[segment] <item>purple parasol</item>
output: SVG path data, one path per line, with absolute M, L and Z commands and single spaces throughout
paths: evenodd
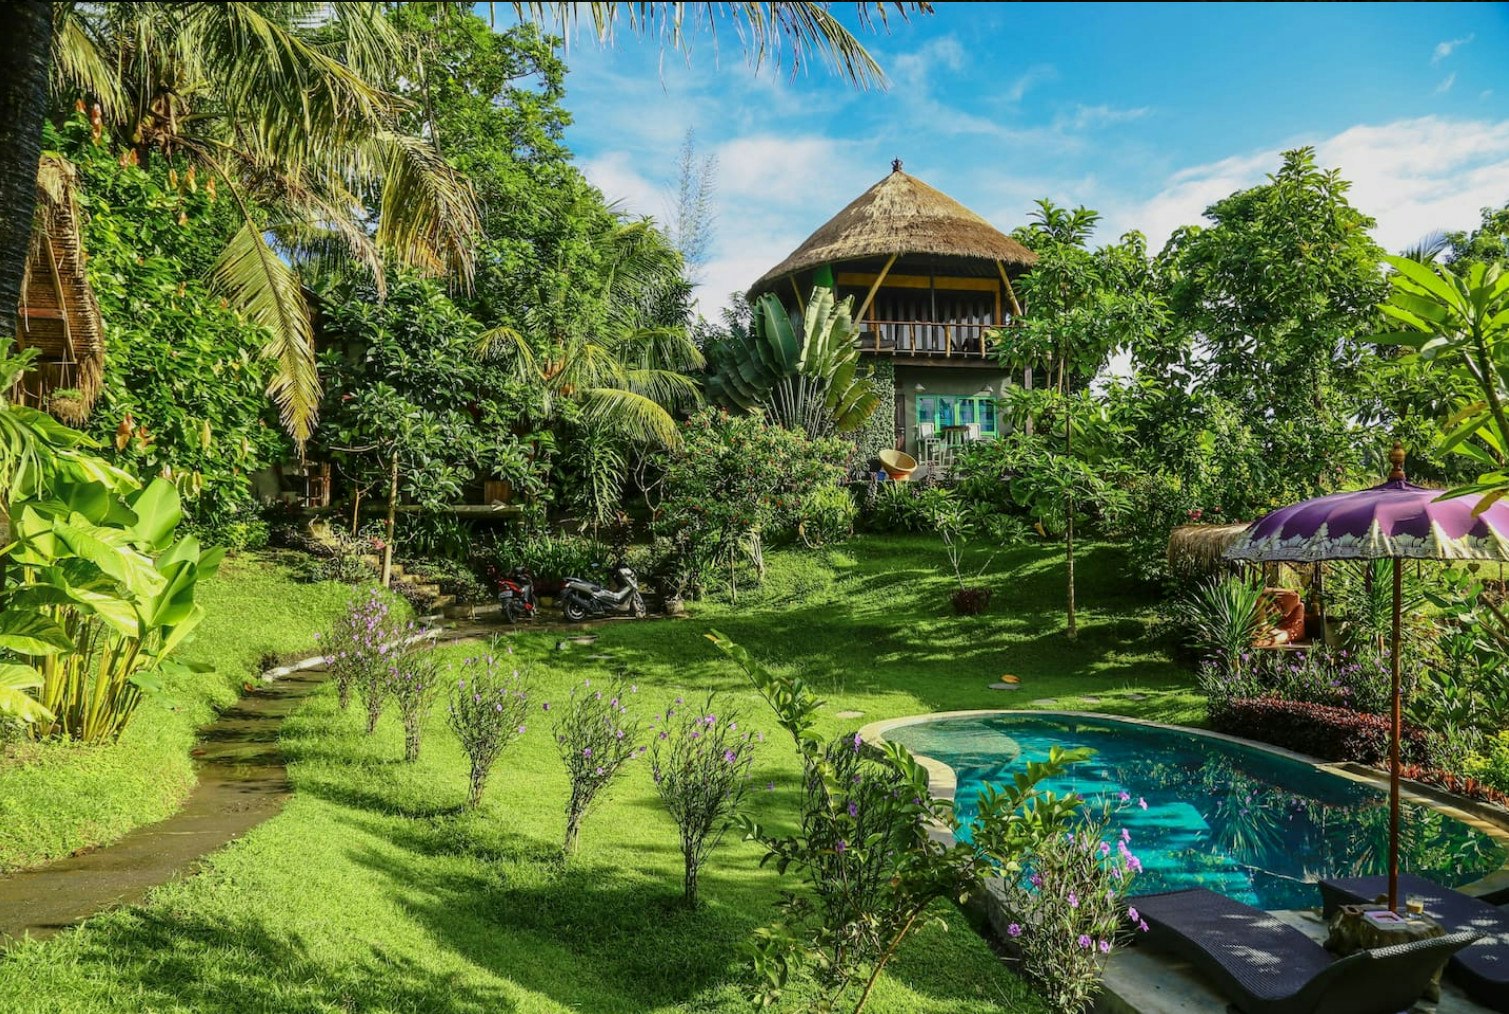
M 1480 510 L 1481 497 L 1465 496 L 1442 501 L 1442 491 L 1418 487 L 1405 481 L 1403 448 L 1396 444 L 1390 455 L 1392 469 L 1388 481 L 1371 489 L 1326 495 L 1273 511 L 1253 524 L 1224 554 L 1229 560 L 1307 562 L 1353 559 L 1393 559 L 1393 611 L 1391 649 L 1392 689 L 1392 731 L 1390 749 L 1390 805 L 1389 906 L 1397 911 L 1401 732 L 1400 625 L 1402 559 L 1470 560 L 1509 561 L 1509 503 L 1502 499 Z

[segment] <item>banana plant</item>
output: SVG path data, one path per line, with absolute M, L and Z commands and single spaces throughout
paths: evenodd
M 744 411 L 762 409 L 775 423 L 820 437 L 857 430 L 873 412 L 879 400 L 869 370 L 861 372 L 852 316 L 852 297 L 838 302 L 830 288 L 817 287 L 807 303 L 799 333 L 779 298 L 769 292 L 758 298 L 753 307 L 753 327 L 711 350 L 706 384 L 709 397 L 729 408 Z
M 88 470 L 53 478 L 44 497 L 12 500 L 9 514 L 11 542 L 0 553 L 13 570 L 0 613 L 0 648 L 14 657 L 0 666 L 0 686 L 16 693 L 32 690 L 34 706 L 25 709 L 10 693 L 0 692 L 0 708 L 30 723 L 35 734 L 52 732 L 90 743 L 117 740 L 145 694 L 161 687 L 161 674 L 174 668 L 169 657 L 203 618 L 204 608 L 195 600 L 198 580 L 214 575 L 224 551 L 203 549 L 193 536 L 174 538 L 182 515 L 177 489 L 163 478 L 137 489 L 130 479 L 108 474 L 92 479 Z

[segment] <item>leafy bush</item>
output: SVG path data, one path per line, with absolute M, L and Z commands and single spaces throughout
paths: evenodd
M 699 872 L 741 810 L 755 753 L 753 732 L 739 729 L 740 714 L 725 707 L 719 695 L 709 694 L 699 708 L 685 708 L 681 697 L 660 717 L 661 728 L 651 742 L 650 765 L 655 786 L 679 833 L 684 863 L 683 900 L 688 907 L 697 908 Z
M 710 583 L 716 570 L 727 568 L 732 586 L 739 558 L 747 554 L 759 569 L 758 549 L 764 536 L 794 535 L 801 520 L 803 503 L 814 491 L 837 486 L 852 445 L 838 438 L 810 439 L 803 433 L 770 424 L 759 412 L 736 416 L 708 409 L 685 422 L 679 446 L 661 453 L 654 459 L 660 473 L 659 498 L 652 520 L 652 534 L 662 538 L 676 558 L 661 569 L 681 583 L 661 587 L 668 597 L 681 598 Z
M 493 563 L 498 573 L 506 573 L 517 567 L 525 567 L 535 578 L 537 589 L 547 594 L 560 587 L 566 577 L 573 576 L 587 578 L 595 575 L 612 562 L 610 547 L 583 535 L 543 533 L 510 537 L 497 546 Z
M 853 535 L 858 509 L 848 491 L 840 486 L 818 488 L 802 501 L 797 529 L 802 542 L 810 548 L 844 542 Z
M 1481 781 L 1501 793 L 1509 793 L 1509 731 L 1501 731 L 1484 741 L 1482 751 L 1472 755 L 1464 765 L 1464 774 L 1470 777 Z
M 1216 731 L 1257 740 L 1329 761 L 1350 761 L 1377 766 L 1386 762 L 1389 751 L 1391 722 L 1388 718 L 1337 707 L 1269 698 L 1237 698 L 1225 702 L 1210 714 L 1210 725 Z M 1430 766 L 1433 758 L 1431 739 L 1425 731 L 1407 723 L 1401 747 L 1402 758 L 1409 762 Z
M 387 665 L 387 646 L 397 639 L 401 628 L 390 594 L 374 586 L 366 595 L 355 598 L 329 631 L 319 637 L 325 661 L 337 690 L 339 706 L 343 710 L 349 706 L 352 690 L 364 684 Z
M 962 509 L 962 499 L 954 489 L 927 482 L 907 482 L 885 481 L 871 483 L 873 494 L 866 497 L 867 507 L 866 525 L 871 531 L 897 533 L 902 532 L 935 532 L 937 518 Z
M 1007 927 L 1008 942 L 1019 951 L 1023 970 L 1035 981 L 1054 1010 L 1073 1014 L 1090 1008 L 1099 992 L 1104 965 L 1118 937 L 1131 929 L 1147 929 L 1134 908 L 1126 908 L 1125 899 L 1142 864 L 1129 848 L 1129 832 L 1111 833 L 1112 812 L 1108 810 L 1076 824 L 1056 842 L 1033 853 L 1029 875 L 1007 881 L 1006 906 L 1017 920 Z
M 554 732 L 560 756 L 567 769 L 571 785 L 566 811 L 564 850 L 568 855 L 575 852 L 581 823 L 603 790 L 627 762 L 643 754 L 646 748 L 639 745 L 640 720 L 629 711 L 628 699 L 637 692 L 638 687 L 618 676 L 595 687 L 590 679 L 573 688 L 566 703 L 555 711 Z
M 439 666 L 431 646 L 418 647 L 411 645 L 393 656 L 387 675 L 387 687 L 397 706 L 405 734 L 405 763 L 415 763 L 419 757 L 423 728 L 441 688 Z
M 468 808 L 475 809 L 480 803 L 488 776 L 498 757 L 516 737 L 525 733 L 531 691 L 519 669 L 514 666 L 511 647 L 507 647 L 501 659 L 495 642 L 486 655 L 465 659 L 462 675 L 451 689 L 448 716 L 449 723 L 469 760 Z

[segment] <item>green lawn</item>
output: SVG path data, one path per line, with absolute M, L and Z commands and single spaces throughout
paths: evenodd
M 190 753 L 196 729 L 238 696 L 242 681 L 255 675 L 264 654 L 308 653 L 314 634 L 338 614 L 351 590 L 334 583 L 302 583 L 272 555 L 251 554 L 226 560 L 218 577 L 202 585 L 201 593 L 208 615 L 178 657 L 215 666 L 215 673 L 168 678 L 163 692 L 145 700 L 118 744 L 112 747 L 86 747 L 69 744 L 18 744 L 0 763 L 0 872 L 47 862 L 80 849 L 112 841 L 137 826 L 162 819 L 173 812 L 194 783 Z
M 283 814 L 212 857 L 198 876 L 157 891 L 147 905 L 105 915 L 51 942 L 18 946 L 0 960 L 0 1008 L 8 1011 L 121 1010 L 611 1012 L 743 1010 L 744 939 L 767 919 L 782 882 L 746 843 L 728 843 L 703 874 L 704 909 L 692 914 L 679 909 L 679 853 L 644 769 L 633 765 L 585 827 L 581 853 L 565 866 L 557 860 L 566 783 L 542 714 L 501 763 L 479 814 L 461 814 L 466 772 L 438 711 L 419 764 L 404 766 L 397 719 L 385 717 L 376 738 L 363 737 L 357 714 L 340 714 L 326 686 L 285 724 L 284 743 L 298 793 Z M 1091 546 L 1082 560 L 1082 637 L 1067 643 L 1061 633 L 1059 569 L 1050 549 L 1020 549 L 997 558 L 996 599 L 987 615 L 961 620 L 948 615 L 942 556 L 931 539 L 867 538 L 819 555 L 773 554 L 766 585 L 732 604 L 704 603 L 690 620 L 609 623 L 594 646 L 557 650 L 558 633 L 528 632 L 511 639 L 544 699 L 557 699 L 581 677 L 606 675 L 610 664 L 584 656 L 610 652 L 633 670 L 646 716 L 680 692 L 729 691 L 753 727 L 774 728 L 744 680 L 701 636 L 714 625 L 771 663 L 802 671 L 829 699 L 828 732 L 918 711 L 1017 705 L 1053 697 L 1059 704 L 1186 722 L 1201 714 L 1185 673 L 1145 644 L 1149 601 L 1121 577 L 1121 550 Z M 946 909 L 949 932 L 925 931 L 902 950 L 872 1001 L 877 1013 L 1042 1010 L 956 910 Z M 795 764 L 788 746 L 772 735 L 757 766 L 761 815 L 777 819 L 793 807 Z M 1007 695 L 985 685 L 1008 671 L 1020 677 L 1024 689 Z M 478 649 L 459 644 L 443 650 L 454 660 Z M 841 722 L 832 711 L 863 710 L 863 718 Z

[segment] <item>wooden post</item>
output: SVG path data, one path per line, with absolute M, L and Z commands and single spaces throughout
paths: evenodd
M 384 587 L 391 587 L 393 543 L 394 539 L 399 476 L 399 459 L 396 449 L 391 458 L 389 498 L 386 519 L 386 527 L 384 551 L 382 561 L 381 582 Z
M 796 299 L 798 308 L 800 313 L 805 314 L 805 302 L 800 290 L 796 284 L 795 275 L 794 274 L 787 276 Z
M 880 287 L 889 273 L 899 256 L 899 252 L 891 255 L 878 275 L 868 292 L 867 296 L 855 315 L 855 320 L 862 321 L 869 310 Z
M 1398 897 L 1400 815 L 1400 743 L 1402 735 L 1401 674 L 1401 628 L 1402 560 L 1397 557 L 1393 560 L 1391 654 L 1391 697 L 1390 790 L 1390 821 L 1388 887 L 1388 905 L 1390 910 L 1399 912 Z

